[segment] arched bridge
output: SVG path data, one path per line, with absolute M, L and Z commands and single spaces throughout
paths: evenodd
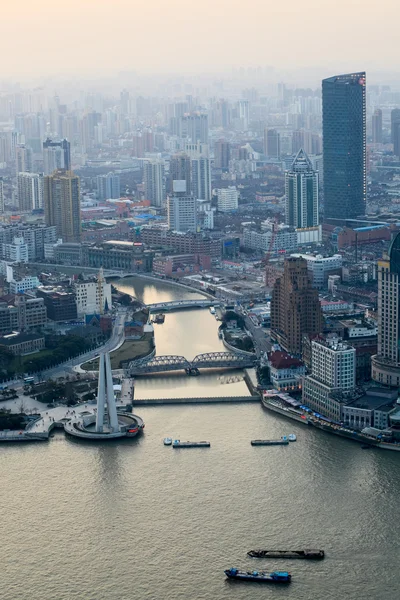
M 215 352 L 213 353 L 205 353 L 197 355 L 192 361 L 188 361 L 185 357 L 176 355 L 166 356 L 155 356 L 149 360 L 143 359 L 129 363 L 127 370 L 131 376 L 165 372 L 170 371 L 185 370 L 188 374 L 195 373 L 200 369 L 219 368 L 235 368 L 240 369 L 254 366 L 257 356 L 243 355 L 230 352 Z
M 150 304 L 146 305 L 149 309 L 150 313 L 159 312 L 178 310 L 189 308 L 200 308 L 214 306 L 218 305 L 221 303 L 212 300 L 202 298 L 204 299 L 194 299 L 178 301 L 165 302 Z

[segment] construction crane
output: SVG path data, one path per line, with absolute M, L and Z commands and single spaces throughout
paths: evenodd
M 270 287 L 274 284 L 278 274 L 277 270 L 274 266 L 269 264 L 274 245 L 278 230 L 278 218 L 276 215 L 274 222 L 272 226 L 272 233 L 270 241 L 267 252 L 264 259 L 265 269 L 265 286 Z

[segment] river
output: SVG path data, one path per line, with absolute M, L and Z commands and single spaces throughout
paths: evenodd
M 167 312 L 164 324 L 160 325 L 154 324 L 156 349 L 157 355 L 181 355 L 191 361 L 198 354 L 208 352 L 227 351 L 218 335 L 218 323 L 208 309 L 190 309 L 174 312 Z M 135 398 L 242 396 L 250 395 L 247 386 L 243 380 L 235 383 L 224 384 L 220 381 L 227 381 L 226 374 L 207 374 L 203 372 L 199 377 L 188 376 L 184 374 L 168 374 L 137 378 L 135 385 Z M 201 294 L 162 282 L 153 283 L 139 278 L 127 278 L 113 284 L 121 291 L 132 295 L 147 304 L 184 299 L 205 298 Z M 241 370 L 230 373 L 238 378 L 243 376 Z
M 58 432 L 48 443 L 1 445 L 0 459 L 2 532 L 1 545 L 2 570 L 1 595 L 3 600 L 263 600 L 268 599 L 307 600 L 394 600 L 399 594 L 400 523 L 399 518 L 400 478 L 400 454 L 376 450 L 362 450 L 358 444 L 305 427 L 264 410 L 259 404 L 141 407 L 139 413 L 146 422 L 145 434 L 137 440 L 100 445 L 75 442 Z M 226 581 L 223 570 L 232 566 L 248 569 L 285 568 L 292 570 L 292 584 L 286 588 Z M 250 560 L 245 552 L 259 547 L 291 549 L 312 547 L 325 549 L 327 556 L 323 562 Z M 210 449 L 175 450 L 161 444 L 163 436 L 211 440 Z M 250 439 L 279 436 L 295 431 L 299 440 L 286 447 L 251 447 Z M 203 339 L 203 320 L 191 319 L 183 352 L 187 355 L 197 339 Z M 148 285 L 135 283 L 137 296 L 142 285 L 143 297 L 150 302 Z M 181 298 L 162 286 L 158 300 L 166 293 Z M 214 327 L 212 319 L 206 337 Z M 209 345 L 218 348 L 213 337 Z M 166 323 L 174 316 L 167 314 Z

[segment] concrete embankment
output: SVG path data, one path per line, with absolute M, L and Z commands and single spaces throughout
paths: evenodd
M 250 396 L 215 397 L 184 398 L 168 398 L 146 399 L 136 399 L 132 402 L 134 407 L 140 406 L 155 405 L 201 404 L 224 403 L 239 403 L 260 402 L 260 395 L 252 395 Z

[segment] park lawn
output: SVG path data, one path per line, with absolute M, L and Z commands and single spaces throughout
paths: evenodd
M 121 369 L 121 362 L 137 359 L 150 353 L 153 348 L 153 333 L 145 333 L 140 340 L 125 340 L 123 344 L 116 350 L 110 353 L 111 367 L 113 369 Z M 81 365 L 82 369 L 87 371 L 98 370 L 98 359 L 94 359 Z

